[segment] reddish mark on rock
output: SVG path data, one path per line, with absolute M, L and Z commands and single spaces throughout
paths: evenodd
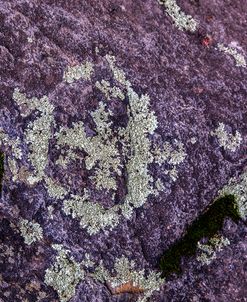
M 107 283 L 107 285 L 113 295 L 125 293 L 134 293 L 132 294 L 144 293 L 142 292 L 146 291 L 138 286 L 135 286 L 132 281 L 130 281 L 126 283 L 118 286 L 114 288 L 113 289 L 109 283 Z
M 213 16 L 209 15 L 206 17 L 206 20 L 210 22 L 211 21 L 213 20 Z
M 201 43 L 204 47 L 208 47 L 212 45 L 213 40 L 211 36 L 208 35 L 206 36 L 202 39 Z
M 201 87 L 193 87 L 193 92 L 196 94 L 201 94 L 202 93 L 204 89 Z

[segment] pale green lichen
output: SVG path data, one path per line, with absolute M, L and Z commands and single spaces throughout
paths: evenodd
M 69 67 L 67 69 L 63 76 L 63 80 L 68 83 L 72 83 L 77 80 L 81 79 L 88 80 L 90 79 L 93 71 L 93 65 L 92 63 L 87 61 L 83 64 L 78 65 Z
M 108 227 L 111 229 L 117 225 L 119 221 L 119 216 L 116 211 L 118 207 L 114 207 L 110 209 L 106 209 L 100 205 L 89 200 L 88 194 L 86 192 L 83 197 L 79 196 L 72 196 L 72 198 L 64 201 L 63 211 L 68 215 L 72 215 L 73 218 L 80 218 L 80 225 L 84 228 L 86 228 L 89 234 L 93 235 L 99 232 L 99 231 Z
M 80 263 L 75 262 L 74 258 L 68 255 L 68 251 L 64 249 L 61 245 L 55 245 L 51 246 L 57 250 L 58 254 L 55 262 L 50 268 L 46 270 L 45 277 L 45 283 L 48 285 L 53 287 L 57 292 L 59 296 L 61 302 L 66 302 L 70 300 L 75 294 L 75 290 L 77 285 L 84 277 L 84 270 L 81 268 Z
M 227 149 L 231 151 L 231 152 L 235 152 L 240 146 L 242 141 L 242 139 L 241 135 L 237 130 L 234 136 L 233 134 L 227 132 L 226 128 L 224 123 L 219 123 L 219 125 L 216 129 L 215 131 L 211 131 L 211 135 L 214 136 L 216 136 L 219 142 L 219 145 L 225 149 Z
M 121 176 L 121 169 L 125 168 L 127 172 L 127 194 L 123 202 L 109 209 L 107 209 L 90 200 L 87 195 L 83 196 L 76 196 L 64 201 L 64 212 L 80 219 L 81 226 L 87 229 L 90 234 L 94 234 L 108 227 L 112 228 L 119 223 L 121 215 L 130 220 L 134 209 L 142 206 L 146 202 L 149 195 L 154 193 L 155 183 L 148 170 L 151 163 L 157 161 L 160 165 L 165 162 L 169 162 L 171 168 L 169 172 L 172 179 L 175 180 L 178 174 L 177 167 L 184 159 L 186 154 L 182 143 L 175 142 L 175 147 L 173 148 L 169 145 L 169 150 L 165 151 L 165 149 L 152 151 L 150 135 L 153 135 L 158 125 L 154 112 L 150 110 L 150 100 L 148 95 L 138 95 L 131 86 L 131 83 L 127 80 L 124 72 L 115 65 L 115 57 L 107 55 L 106 59 L 113 74 L 115 80 L 118 84 L 122 85 L 129 103 L 127 108 L 128 120 L 127 127 L 112 131 L 111 111 L 106 109 L 106 105 L 102 102 L 99 103 L 98 107 L 91 115 L 96 126 L 96 134 L 92 137 L 87 137 L 85 131 L 84 123 L 81 121 L 73 124 L 72 128 L 68 128 L 62 127 L 59 132 L 55 134 L 58 146 L 69 146 L 69 152 L 78 149 L 85 151 L 87 155 L 85 159 L 86 168 L 92 171 L 94 175 L 90 178 L 94 180 L 97 189 L 101 189 L 112 190 L 112 196 L 117 188 L 116 176 Z M 120 144 L 121 148 L 117 148 Z
M 18 159 L 22 159 L 23 154 L 22 151 L 21 146 L 21 142 L 19 138 L 12 138 L 1 129 L 0 130 L 0 146 L 3 146 L 11 148 L 11 153 L 14 158 L 18 160 Z
M 199 252 L 196 259 L 202 264 L 205 265 L 209 265 L 213 260 L 217 258 L 217 252 L 221 251 L 224 247 L 230 244 L 230 241 L 226 238 L 222 236 L 217 235 L 209 239 L 207 244 L 200 244 L 202 243 L 198 242 L 198 248 Z
M 36 98 L 27 98 L 25 94 L 20 93 L 19 89 L 15 89 L 13 94 L 13 98 L 20 107 L 23 116 L 29 115 L 32 111 L 36 110 L 41 114 L 34 121 L 30 122 L 25 130 L 25 140 L 28 145 L 29 149 L 29 159 L 34 169 L 33 174 L 29 176 L 28 181 L 31 185 L 43 179 L 45 175 L 45 170 L 48 160 L 48 155 L 49 141 L 51 137 L 51 128 L 55 123 L 53 115 L 54 106 L 50 104 L 49 100 L 47 96 L 45 96 L 40 99 Z
M 39 223 L 33 221 L 29 221 L 25 219 L 21 219 L 19 223 L 19 227 L 22 237 L 23 235 L 24 241 L 25 243 L 29 245 L 38 240 L 41 240 L 43 237 L 43 231 Z
M 115 86 L 113 87 L 111 87 L 110 83 L 107 81 L 103 80 L 102 79 L 100 83 L 98 80 L 95 84 L 95 85 L 105 96 L 108 101 L 112 99 L 113 98 L 119 98 L 120 100 L 124 100 L 125 96 L 121 89 L 120 88 Z
M 146 201 L 148 196 L 153 193 L 152 186 L 153 179 L 148 173 L 148 165 L 153 161 L 153 157 L 150 151 L 151 149 L 151 142 L 149 137 L 150 133 L 152 135 L 157 127 L 158 123 L 154 112 L 150 110 L 150 100 L 148 95 L 138 95 L 131 86 L 131 83 L 127 80 L 124 72 L 115 65 L 116 61 L 115 57 L 108 55 L 106 57 L 115 80 L 126 88 L 129 104 L 127 112 L 129 120 L 126 129 L 119 129 L 119 136 L 123 138 L 122 143 L 124 152 L 127 159 L 126 167 L 128 176 L 127 185 L 128 192 L 123 205 L 121 207 L 122 213 L 126 218 L 130 218 L 133 212 L 133 208 L 141 207 Z
M 151 183 L 154 181 L 148 172 L 148 165 L 154 160 L 150 151 L 151 147 L 151 142 L 148 136 L 149 134 L 153 134 L 155 129 L 157 128 L 157 120 L 153 112 L 149 110 L 149 97 L 145 95 L 138 96 L 130 86 L 128 89 L 129 107 L 128 111 L 129 121 L 125 131 L 125 138 L 129 145 L 130 149 L 130 156 L 126 166 L 128 176 L 127 185 L 128 191 L 125 202 L 128 204 L 132 204 L 134 208 L 141 207 L 146 202 L 147 198 L 152 191 Z
M 155 148 L 153 152 L 154 156 L 154 161 L 161 165 L 166 162 L 170 165 L 170 169 L 166 171 L 166 174 L 170 174 L 169 175 L 174 182 L 178 178 L 178 173 L 177 166 L 181 164 L 185 159 L 186 155 L 184 147 L 184 145 L 180 142 L 175 141 L 174 147 L 170 142 L 165 142 L 161 148 Z
M 12 138 L 2 130 L 0 130 L 0 147 L 4 146 L 6 150 L 6 154 L 8 154 L 8 149 L 11 149 L 11 154 L 8 156 L 6 156 L 8 168 L 12 175 L 11 179 L 12 179 L 13 182 L 17 182 L 19 179 L 19 170 L 20 172 L 19 163 L 23 156 L 23 153 L 21 147 L 21 141 L 19 137 L 15 138 Z
M 164 6 L 167 13 L 172 19 L 177 27 L 181 30 L 185 30 L 193 32 L 197 29 L 198 25 L 198 22 L 190 15 L 185 14 L 177 4 L 176 0 L 158 0 L 160 4 Z
M 72 128 L 61 128 L 60 132 L 56 134 L 58 145 L 66 145 L 73 149 L 78 148 L 85 151 L 88 155 L 85 160 L 86 168 L 89 170 L 94 169 L 95 176 L 90 177 L 95 181 L 97 189 L 105 189 L 109 190 L 111 189 L 116 190 L 117 186 L 112 171 L 118 175 L 121 175 L 121 170 L 120 155 L 116 145 L 117 139 L 113 134 L 111 128 L 111 123 L 109 119 L 112 113 L 105 109 L 105 105 L 101 101 L 97 110 L 91 113 L 92 116 L 96 125 L 97 136 L 91 137 L 86 137 L 84 126 L 83 122 L 74 123 Z
M 74 151 L 71 149 L 67 150 L 65 153 L 63 149 L 62 149 L 58 159 L 56 160 L 56 164 L 62 166 L 64 168 L 66 168 L 70 162 L 78 160 L 81 160 L 81 158 L 77 153 L 76 155 L 76 151 Z M 56 135 L 59 135 L 57 132 Z
M 68 193 L 66 189 L 60 185 L 59 184 L 59 183 L 54 181 L 52 178 L 45 176 L 45 186 L 50 197 L 54 198 L 55 199 L 61 199 L 65 197 Z
M 154 193 L 156 197 L 159 193 L 160 192 L 164 191 L 165 189 L 165 187 L 162 181 L 160 181 L 162 180 L 158 178 L 155 182 L 155 186 Z
M 18 179 L 18 175 L 19 169 L 16 159 L 10 159 L 9 157 L 8 161 L 8 165 L 12 175 L 12 179 L 15 183 Z
M 244 56 L 238 52 L 236 48 L 229 46 L 224 46 L 224 44 L 219 43 L 218 45 L 218 49 L 223 52 L 230 55 L 235 59 L 236 65 L 236 66 L 241 67 L 247 67 L 246 61 Z
M 110 55 L 106 55 L 105 57 L 113 74 L 115 80 L 127 88 L 131 86 L 131 83 L 126 79 L 126 75 L 125 75 L 124 71 L 117 67 L 115 63 L 116 63 L 116 59 L 115 57 Z
M 242 173 L 238 178 L 236 177 L 230 179 L 229 183 L 223 187 L 223 189 L 219 192 L 219 196 L 233 195 L 235 199 L 235 203 L 240 217 L 245 220 L 246 218 L 247 220 L 247 172 Z
M 145 270 L 136 270 L 134 261 L 130 261 L 127 257 L 123 256 L 120 258 L 116 259 L 114 267 L 114 276 L 112 276 L 110 272 L 106 269 L 102 263 L 102 261 L 98 267 L 96 267 L 95 271 L 91 276 L 101 282 L 107 282 L 111 285 L 112 289 L 130 282 L 132 282 L 135 287 L 141 288 L 144 292 L 138 299 L 138 302 L 143 302 L 147 300 L 147 298 L 151 296 L 153 292 L 159 290 L 160 286 L 164 283 L 164 279 L 160 279 L 160 274 L 153 271 L 146 273 Z

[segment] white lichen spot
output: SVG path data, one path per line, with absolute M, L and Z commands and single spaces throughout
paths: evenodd
M 192 137 L 190 140 L 191 144 L 193 145 L 197 142 L 197 138 L 196 137 Z
M 177 27 L 181 30 L 185 30 L 193 32 L 197 29 L 198 25 L 198 22 L 190 15 L 185 14 L 177 4 L 176 0 L 158 0 L 160 4 L 164 6 L 167 13 L 172 19 Z
M 64 249 L 61 245 L 55 245 L 51 246 L 57 250 L 58 254 L 55 262 L 50 268 L 46 270 L 45 277 L 45 283 L 48 285 L 53 287 L 57 292 L 59 296 L 61 302 L 66 302 L 70 300 L 75 294 L 75 289 L 80 280 L 84 279 L 84 270 L 80 267 L 80 263 L 76 262 L 73 257 L 69 257 L 68 251 Z
M 236 66 L 241 67 L 247 67 L 246 61 L 244 56 L 238 52 L 236 48 L 229 46 L 224 46 L 223 44 L 219 43 L 218 45 L 218 49 L 223 52 L 227 54 L 232 56 L 235 60 L 236 64 Z
M 219 196 L 233 195 L 235 199 L 235 201 L 236 207 L 239 215 L 243 220 L 247 219 L 247 172 L 245 172 L 239 177 L 230 179 L 229 183 L 225 186 L 223 188 L 219 193 Z
M 82 79 L 86 80 L 90 80 L 93 70 L 93 64 L 90 62 L 88 61 L 83 64 L 78 65 L 69 67 L 67 69 L 63 76 L 63 80 L 68 83 L 72 83 L 77 80 Z
M 29 221 L 25 219 L 21 219 L 19 223 L 19 227 L 22 237 L 23 235 L 24 241 L 25 243 L 29 245 L 38 240 L 41 240 L 43 237 L 43 231 L 39 223 L 33 221 Z
M 225 128 L 225 124 L 223 123 L 219 123 L 219 125 L 216 129 L 216 130 L 211 132 L 211 135 L 216 136 L 219 142 L 219 145 L 225 149 L 227 149 L 231 151 L 231 152 L 235 152 L 240 146 L 242 141 L 242 139 L 241 135 L 237 130 L 234 136 L 233 134 L 227 132 L 227 131 Z
M 209 239 L 207 244 L 201 244 L 199 241 L 197 245 L 199 252 L 196 259 L 203 265 L 209 265 L 213 260 L 217 258 L 217 252 L 221 251 L 224 247 L 230 244 L 230 241 L 226 238 L 222 236 L 217 235 Z
M 84 267 L 89 268 L 91 268 L 95 266 L 94 260 L 93 262 L 90 255 L 91 254 L 85 253 L 85 258 L 81 263 Z
M 27 39 L 28 43 L 32 43 L 33 42 L 33 38 L 29 36 L 28 38 L 27 36 Z
M 153 271 L 145 272 L 145 270 L 136 270 L 134 261 L 130 261 L 127 257 L 123 256 L 117 259 L 114 266 L 114 276 L 112 276 L 110 272 L 106 269 L 102 263 L 102 261 L 98 267 L 96 267 L 95 271 L 92 275 L 93 278 L 102 282 L 108 282 L 112 288 L 116 288 L 123 285 L 131 282 L 133 286 L 142 289 L 143 293 L 138 299 L 138 302 L 143 302 L 147 300 L 153 293 L 155 291 L 159 290 L 160 286 L 164 283 L 164 279 L 160 279 L 160 274 Z

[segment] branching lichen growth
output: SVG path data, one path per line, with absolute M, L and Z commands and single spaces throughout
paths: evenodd
M 217 252 L 221 251 L 224 247 L 230 244 L 230 241 L 222 236 L 217 235 L 209 239 L 207 244 L 202 244 L 199 242 L 198 241 L 197 247 L 199 251 L 199 255 L 197 255 L 197 261 L 198 261 L 204 265 L 209 265 L 217 256 Z
M 46 270 L 45 277 L 45 283 L 53 287 L 57 292 L 59 296 L 61 302 L 66 302 L 70 300 L 75 294 L 75 289 L 80 280 L 84 279 L 84 270 L 80 266 L 80 264 L 76 262 L 73 258 L 68 256 L 68 252 L 60 245 L 53 245 L 53 248 L 57 250 L 58 254 L 56 258 L 56 262 L 48 269 Z
M 54 181 L 49 177 L 46 176 L 45 179 L 45 186 L 50 197 L 57 199 L 61 199 L 65 197 L 68 193 L 66 189 Z
M 119 220 L 119 216 L 117 213 L 117 208 L 119 207 L 114 207 L 110 209 L 106 209 L 100 205 L 89 200 L 88 196 L 86 193 L 83 197 L 77 196 L 72 196 L 72 198 L 64 201 L 64 205 L 63 209 L 66 214 L 69 215 L 71 214 L 73 218 L 80 218 L 80 225 L 84 228 L 86 228 L 89 234 L 93 235 L 105 228 L 108 227 L 112 228 L 118 224 Z
M 104 105 L 101 101 L 99 104 L 99 108 L 91 114 L 96 125 L 97 136 L 91 137 L 86 137 L 84 126 L 82 122 L 74 123 L 72 128 L 61 128 L 60 132 L 56 134 L 58 145 L 67 145 L 73 149 L 78 148 L 85 151 L 88 155 L 85 160 L 87 170 L 94 169 L 95 176 L 92 177 L 96 184 L 96 188 L 99 189 L 116 190 L 116 182 L 112 170 L 118 175 L 121 175 L 121 170 L 120 155 L 116 145 L 117 141 L 117 137 L 113 135 L 111 128 L 111 123 L 109 119 L 111 112 L 106 110 Z
M 116 288 L 121 286 L 125 284 L 131 283 L 134 288 L 139 288 L 141 292 L 145 293 L 139 297 L 138 302 L 144 302 L 152 295 L 154 291 L 159 290 L 160 286 L 163 284 L 164 280 L 160 278 L 160 274 L 156 273 L 152 271 L 146 274 L 144 270 L 136 270 L 134 261 L 129 261 L 127 257 L 123 257 L 116 259 L 114 268 L 115 272 L 115 276 L 111 276 L 110 272 L 104 267 L 102 263 L 97 267 L 92 275 L 93 277 L 101 282 L 105 282 L 109 283 L 112 288 Z
M 109 82 L 104 80 L 100 81 L 102 82 L 97 81 L 95 84 L 95 85 L 105 96 L 108 101 L 112 99 L 113 98 L 119 98 L 120 100 L 124 100 L 125 96 L 123 92 L 122 92 L 120 88 L 113 86 L 115 87 L 111 87 Z
M 160 165 L 165 161 L 169 161 L 173 169 L 170 172 L 170 176 L 175 180 L 177 173 L 176 166 L 184 160 L 185 154 L 182 144 L 178 143 L 176 146 L 177 150 L 170 148 L 167 152 L 170 154 L 165 155 L 165 150 L 152 152 L 150 135 L 153 135 L 158 125 L 154 112 L 150 110 L 150 98 L 146 95 L 139 95 L 135 92 L 123 71 L 117 67 L 115 57 L 107 55 L 106 59 L 112 72 L 115 81 L 123 87 L 121 91 L 125 91 L 125 97 L 128 101 L 127 113 L 128 115 L 128 122 L 126 128 L 121 128 L 112 130 L 111 111 L 106 109 L 106 104 L 100 101 L 98 107 L 91 115 L 96 126 L 96 134 L 92 137 L 87 137 L 85 131 L 84 123 L 81 121 L 73 124 L 73 128 L 68 128 L 62 127 L 56 135 L 58 146 L 68 146 L 71 150 L 68 152 L 73 152 L 77 149 L 82 150 L 87 154 L 85 160 L 86 168 L 95 174 L 91 177 L 94 181 L 97 189 L 103 189 L 115 191 L 117 188 L 116 176 L 121 176 L 121 171 L 125 168 L 127 172 L 127 194 L 122 203 L 109 209 L 105 209 L 92 201 L 86 196 L 81 197 L 77 196 L 64 201 L 64 212 L 80 219 L 81 225 L 86 228 L 90 234 L 94 234 L 107 227 L 111 228 L 119 223 L 121 214 L 127 219 L 131 218 L 134 209 L 140 207 L 146 202 L 149 195 L 154 193 L 154 180 L 149 174 L 148 169 L 149 164 L 158 161 Z M 107 96 L 112 97 L 112 89 L 106 81 L 101 81 L 98 85 Z
M 26 142 L 29 146 L 29 159 L 32 165 L 34 170 L 33 175 L 29 176 L 28 180 L 31 185 L 41 180 L 45 175 L 44 171 L 46 167 L 48 160 L 48 152 L 49 142 L 51 135 L 51 128 L 55 123 L 53 115 L 54 106 L 49 102 L 48 97 L 45 96 L 40 99 L 36 98 L 27 98 L 25 94 L 22 93 L 16 88 L 13 94 L 13 98 L 20 107 L 22 111 L 22 115 L 25 116 L 30 115 L 32 111 L 37 110 L 41 115 L 33 121 L 29 123 L 25 132 L 25 136 Z
M 36 222 L 29 221 L 25 219 L 21 219 L 19 223 L 19 228 L 22 236 L 23 236 L 25 243 L 29 245 L 38 240 L 41 240 L 43 237 L 43 231 L 40 225 Z
M 246 61 L 244 56 L 238 52 L 235 48 L 228 46 L 224 46 L 224 45 L 219 43 L 218 45 L 218 49 L 223 52 L 230 55 L 235 59 L 236 65 L 236 66 L 241 67 L 247 67 Z
M 81 78 L 85 80 L 89 80 L 93 71 L 93 67 L 92 63 L 87 61 L 85 64 L 75 65 L 77 66 L 68 67 L 63 77 L 64 81 L 68 83 L 72 83 L 77 80 L 81 79 Z
M 23 153 L 22 154 L 21 143 L 19 137 L 15 138 L 10 138 L 9 134 L 4 133 L 4 131 L 0 130 L 0 147 L 2 146 L 6 148 L 6 149 L 10 148 L 11 150 L 11 156 L 8 156 L 7 162 L 11 173 L 12 173 L 12 179 L 14 182 L 17 181 L 18 177 L 19 168 L 18 164 L 18 160 L 22 159 Z M 1 161 L 0 174 L 0 180 L 2 176 L 3 178 L 3 153 L 0 153 L 1 157 L 0 156 Z M 1 188 L 1 183 L 0 186 L 0 192 L 2 191 Z
M 149 134 L 153 134 L 155 129 L 157 128 L 157 121 L 153 111 L 149 111 L 149 97 L 146 95 L 138 96 L 130 86 L 128 89 L 129 107 L 128 111 L 129 121 L 125 133 L 125 138 L 130 148 L 130 157 L 126 165 L 128 177 L 127 185 L 128 191 L 125 203 L 128 204 L 132 204 L 135 209 L 141 206 L 146 202 L 147 198 L 152 191 L 151 182 L 153 181 L 148 172 L 148 165 L 154 160 L 150 151 L 151 147 L 151 143 L 148 137 Z
M 16 138 L 11 138 L 8 134 L 4 133 L 4 131 L 0 129 L 0 146 L 10 147 L 11 149 L 11 153 L 14 158 L 18 160 L 18 159 L 22 159 L 23 153 L 22 155 L 21 143 L 20 139 L 18 137 Z
M 117 67 L 115 63 L 116 63 L 116 59 L 115 57 L 110 55 L 106 55 L 105 57 L 113 74 L 115 80 L 126 88 L 131 87 L 131 83 L 126 79 L 126 75 L 125 75 L 124 71 Z
M 186 156 L 185 150 L 184 149 L 184 145 L 180 142 L 176 142 L 174 148 L 170 143 L 166 142 L 165 142 L 161 148 L 156 148 L 153 152 L 155 160 L 159 165 L 161 165 L 165 162 L 167 162 L 171 167 L 171 169 L 167 171 L 173 181 L 175 181 L 176 180 L 178 175 L 177 166 L 183 162 Z
M 236 135 L 231 134 L 226 131 L 224 123 L 219 123 L 219 125 L 216 129 L 216 130 L 211 132 L 211 135 L 216 136 L 219 142 L 220 146 L 233 152 L 235 152 L 240 145 L 241 145 L 242 139 L 241 135 L 237 130 L 235 134 Z
M 160 4 L 164 5 L 167 13 L 173 20 L 176 26 L 181 30 L 185 30 L 193 32 L 197 29 L 198 24 L 196 20 L 194 20 L 192 16 L 188 15 L 187 15 L 182 11 L 181 10 L 179 6 L 177 5 L 176 0 L 158 0 Z

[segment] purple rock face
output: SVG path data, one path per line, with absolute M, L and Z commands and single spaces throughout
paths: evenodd
M 229 180 L 244 173 L 246 165 L 247 122 L 247 66 L 246 62 L 247 42 L 244 32 L 246 20 L 247 6 L 243 1 L 195 1 L 155 0 L 53 1 L 16 0 L 0 2 L 0 147 L 5 156 L 3 187 L 0 206 L 0 301 L 82 302 L 175 301 L 246 301 L 246 223 L 242 219 L 238 224 L 227 218 L 211 246 L 204 242 L 198 242 L 198 255 L 181 260 L 182 274 L 163 279 L 160 275 L 159 261 L 165 250 L 182 237 L 187 227 L 209 206 Z M 240 196 L 247 196 L 243 185 Z

